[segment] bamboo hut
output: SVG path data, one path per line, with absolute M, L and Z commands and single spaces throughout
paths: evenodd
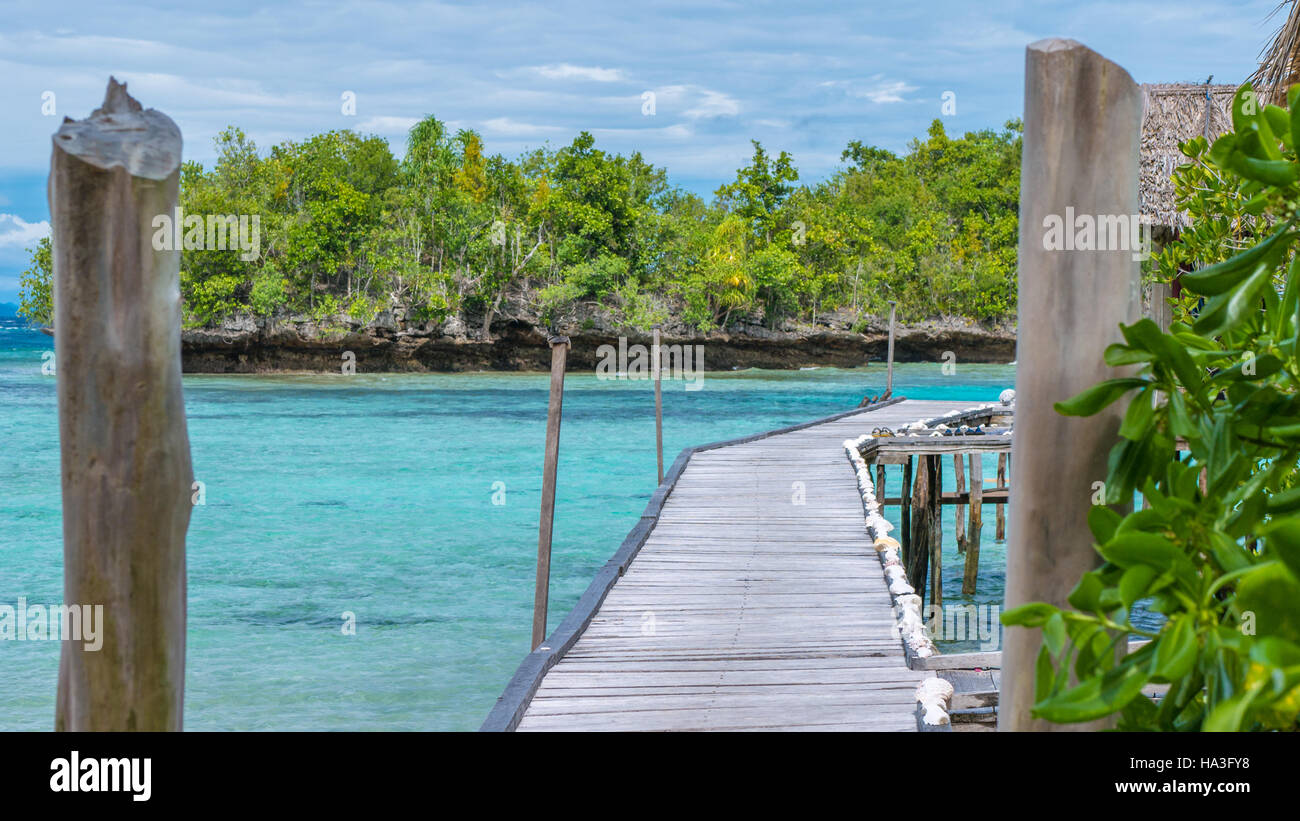
M 1231 129 L 1231 103 L 1237 87 L 1232 84 L 1145 84 L 1141 86 L 1143 108 L 1140 149 L 1140 192 L 1141 214 L 1150 227 L 1153 243 L 1158 247 L 1171 241 L 1188 222 L 1188 216 L 1176 207 L 1172 177 L 1175 168 L 1190 161 L 1179 149 L 1180 144 L 1201 135 L 1211 142 Z
M 1212 85 L 1208 82 L 1201 84 L 1147 84 L 1142 86 L 1143 107 L 1141 139 L 1140 182 L 1141 215 L 1151 224 L 1152 238 L 1157 246 L 1167 244 L 1188 222 L 1187 215 L 1176 208 L 1171 176 L 1175 168 L 1188 161 L 1179 149 L 1179 144 L 1201 135 L 1211 142 L 1231 128 L 1231 104 L 1237 85 L 1228 84 Z M 1295 0 L 1287 0 L 1278 5 L 1270 17 L 1286 12 L 1285 19 L 1269 43 L 1261 52 L 1259 67 L 1247 80 L 1265 102 L 1284 105 L 1287 89 L 1300 81 L 1300 4 Z

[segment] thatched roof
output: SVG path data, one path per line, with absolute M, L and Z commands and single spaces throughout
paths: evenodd
M 1176 209 L 1171 175 L 1177 167 L 1190 161 L 1179 151 L 1179 143 L 1204 135 L 1210 142 L 1231 129 L 1231 103 L 1237 87 L 1232 85 L 1178 84 L 1144 84 L 1141 136 L 1140 183 L 1141 213 L 1155 225 L 1173 229 L 1188 225 L 1187 215 Z
M 1188 224 L 1188 217 L 1175 209 L 1171 173 L 1188 160 L 1178 149 L 1178 144 L 1199 135 L 1212 141 L 1231 129 L 1231 103 L 1237 86 L 1197 84 L 1143 84 L 1140 181 L 1141 212 L 1157 226 L 1175 230 Z M 1269 18 L 1285 13 L 1285 18 L 1274 36 L 1261 53 L 1259 68 L 1247 80 L 1265 103 L 1284 105 L 1287 89 L 1300 81 L 1300 0 L 1284 0 L 1273 11 Z

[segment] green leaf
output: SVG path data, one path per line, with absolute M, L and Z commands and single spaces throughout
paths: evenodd
M 1294 667 L 1300 664 L 1300 645 L 1277 637 L 1266 636 L 1259 639 L 1252 645 L 1249 654 L 1252 661 L 1266 666 L 1279 668 Z
M 1265 119 L 1269 128 L 1277 139 L 1285 143 L 1289 143 L 1292 135 L 1289 114 L 1287 110 L 1275 105 L 1266 105 L 1264 109 Z
M 1040 701 L 1048 696 L 1052 691 L 1053 684 L 1055 680 L 1054 670 L 1051 656 L 1046 646 L 1042 646 L 1036 659 L 1035 666 L 1035 700 Z
M 1119 435 L 1130 440 L 1137 440 L 1146 434 L 1155 415 L 1155 409 L 1149 389 L 1143 388 L 1131 400 L 1120 427 Z
M 1296 135 L 1300 135 L 1300 104 L 1300 92 L 1297 92 L 1297 86 L 1293 85 L 1288 89 L 1287 96 L 1287 106 L 1291 123 L 1289 131 L 1293 139 Z
M 1156 354 L 1159 361 L 1171 369 L 1177 376 L 1180 382 L 1190 391 L 1199 392 L 1203 382 L 1203 371 L 1193 361 L 1183 346 L 1173 337 L 1160 330 L 1159 326 L 1149 318 L 1145 318 L 1129 326 L 1122 326 L 1122 332 L 1131 344 Z
M 1257 685 L 1244 692 L 1233 696 L 1219 703 L 1207 716 L 1201 727 L 1204 732 L 1236 732 L 1249 729 L 1252 722 L 1250 718 L 1252 704 L 1263 685 Z
M 1096 572 L 1086 572 L 1067 598 L 1068 603 L 1078 611 L 1095 612 L 1100 610 L 1100 600 L 1101 592 L 1106 587 Z M 1059 651 L 1053 650 L 1054 654 Z
M 1143 532 L 1125 532 L 1118 535 L 1099 549 L 1104 558 L 1124 568 L 1143 565 L 1162 571 L 1171 570 L 1177 579 L 1191 591 L 1197 588 L 1197 575 L 1195 567 L 1184 551 L 1159 534 Z
M 1296 577 L 1300 578 L 1300 519 L 1294 518 L 1275 519 L 1259 529 L 1259 535 L 1263 537 L 1271 554 L 1279 558 Z
M 1050 653 L 1054 656 L 1059 656 L 1066 640 L 1066 627 L 1062 613 L 1057 612 L 1048 619 L 1043 628 L 1043 637 L 1044 643 Z
M 1261 262 L 1270 258 L 1276 248 L 1285 247 L 1284 238 L 1289 242 L 1292 237 L 1289 223 L 1281 226 L 1262 242 L 1225 261 L 1181 277 L 1181 282 L 1195 293 L 1210 296 L 1224 293 L 1252 274 Z
M 1300 643 L 1300 584 L 1284 565 L 1278 562 L 1268 562 L 1247 573 L 1238 583 L 1234 605 L 1240 614 L 1254 613 L 1256 633 L 1261 636 L 1275 636 Z
M 1047 720 L 1059 723 L 1071 723 L 1095 720 L 1123 709 L 1133 698 L 1137 697 L 1149 679 L 1148 674 L 1138 665 L 1126 664 L 1115 668 L 1101 676 L 1095 676 L 1064 692 L 1036 704 L 1032 713 Z
M 1131 608 L 1135 602 L 1145 597 L 1151 583 L 1159 573 L 1155 568 L 1145 565 L 1136 565 L 1125 569 L 1119 584 L 1119 590 L 1121 601 L 1126 608 Z
M 1199 437 L 1199 429 L 1194 423 L 1188 413 L 1186 405 L 1181 393 L 1173 392 L 1168 396 L 1167 412 L 1171 434 L 1188 439 Z
M 1300 508 L 1300 486 L 1268 496 L 1266 507 L 1269 514 L 1280 514 L 1292 512 Z
M 1281 340 L 1295 335 L 1300 329 L 1300 255 L 1296 255 L 1292 259 L 1287 271 L 1287 280 L 1282 298 L 1277 310 L 1273 326 L 1275 339 Z
M 1106 347 L 1103 356 L 1104 361 L 1110 366 L 1119 367 L 1151 361 L 1155 359 L 1155 355 L 1150 352 L 1116 343 Z
M 1036 602 L 1026 604 L 1003 612 L 1000 617 L 1001 623 L 1006 626 L 1040 627 L 1053 615 L 1059 612 L 1059 608 L 1048 604 Z
M 1179 679 L 1191 672 L 1194 665 L 1199 647 L 1196 636 L 1194 617 L 1187 615 L 1175 616 L 1154 643 L 1156 647 L 1151 669 L 1152 675 L 1170 681 Z
M 1103 505 L 1094 505 L 1088 510 L 1087 521 L 1089 528 L 1098 544 L 1110 541 L 1122 520 L 1121 516 L 1110 508 Z
M 1208 337 L 1218 336 L 1239 324 L 1250 312 L 1259 310 L 1258 297 L 1260 290 L 1271 282 L 1272 268 L 1271 259 L 1263 259 L 1258 263 L 1236 290 L 1223 293 L 1208 302 L 1193 325 L 1193 329 L 1198 333 Z
M 1054 407 L 1059 414 L 1070 416 L 1091 416 L 1112 403 L 1129 390 L 1149 384 L 1148 380 L 1130 377 L 1107 380 L 1090 387 L 1068 400 L 1056 403 Z

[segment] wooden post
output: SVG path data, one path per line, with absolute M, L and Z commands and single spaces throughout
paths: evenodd
M 895 321 L 896 309 L 896 301 L 889 301 L 890 308 L 889 329 L 888 334 L 887 357 L 887 387 L 884 396 L 888 397 L 892 395 L 894 357 Z
M 913 467 L 912 457 L 906 454 L 903 465 L 899 499 L 900 505 L 900 516 L 901 558 L 905 568 L 910 566 L 911 548 L 912 541 L 911 534 L 911 502 Z
M 552 353 L 551 373 L 540 518 L 532 644 L 534 650 L 544 642 L 546 632 L 549 585 L 549 578 L 556 481 L 562 410 L 563 391 L 567 352 L 570 342 L 566 336 L 553 335 L 548 338 Z
M 170 228 L 163 243 L 155 242 L 158 217 L 175 218 L 183 137 L 171 118 L 153 109 L 144 110 L 123 85 L 110 78 L 103 104 L 84 120 L 66 119 L 54 137 L 48 190 L 53 242 L 54 325 L 62 489 L 64 605 L 92 609 L 82 614 L 83 625 L 97 617 L 100 646 L 93 651 L 84 634 L 62 641 L 54 727 L 60 731 L 180 731 L 182 726 L 186 641 L 186 533 L 192 510 L 193 475 L 181 381 L 179 254 Z
M 1000 502 L 995 505 L 995 542 L 1002 543 L 1005 539 L 1005 505 Z M 997 487 L 1001 489 L 1006 489 L 1007 455 L 1005 452 L 998 454 L 996 479 Z
M 923 596 L 929 569 L 934 557 L 940 556 L 935 542 L 940 533 L 941 458 L 936 455 L 918 456 L 915 484 L 912 489 L 911 544 L 906 566 L 910 584 Z M 933 592 L 935 585 L 932 579 L 930 603 L 935 603 Z
M 930 467 L 933 473 L 927 510 L 930 528 L 929 535 L 931 553 L 930 564 L 931 594 L 931 618 L 940 619 L 943 599 L 942 582 L 942 457 L 936 455 L 929 458 L 932 460 Z
M 965 506 L 959 502 L 955 506 L 955 534 L 958 553 L 964 553 L 966 549 L 965 522 Z M 953 456 L 955 479 L 955 490 L 959 495 L 965 491 L 965 481 L 962 455 L 958 453 Z
M 876 484 L 875 493 L 883 514 L 886 496 L 886 482 L 885 465 L 882 463 L 876 463 Z
M 974 452 L 969 455 L 970 467 L 970 516 L 962 590 L 964 595 L 972 595 L 976 593 L 982 524 L 982 494 L 983 488 L 982 453 Z
M 1091 505 L 1092 483 L 1107 476 L 1107 457 L 1117 438 L 1123 402 L 1089 418 L 1057 415 L 1052 405 L 1104 380 L 1131 372 L 1104 365 L 1103 350 L 1120 339 L 1118 324 L 1134 322 L 1140 314 L 1139 263 L 1134 259 L 1135 243 L 1125 250 L 1070 250 L 1050 244 L 1052 219 L 1063 228 L 1056 238 L 1074 237 L 1073 215 L 1129 219 L 1140 212 L 1137 189 L 1141 96 L 1128 72 L 1073 40 L 1047 39 L 1027 47 L 1020 217 L 1016 416 L 1012 452 L 1016 472 L 1011 489 L 1005 605 L 1008 609 L 1039 600 L 1065 607 L 1068 593 L 1099 561 L 1086 520 Z M 1012 627 L 1005 631 L 999 721 L 1000 730 L 1095 730 L 1109 725 L 1105 721 L 1059 726 L 1031 717 L 1041 630 Z
M 1151 317 L 1162 331 L 1168 332 L 1171 324 L 1171 307 L 1169 303 L 1171 288 L 1167 282 L 1153 282 L 1150 296 L 1151 310 Z
M 653 369 L 655 404 L 655 419 L 658 485 L 662 485 L 664 480 L 663 443 L 662 432 L 662 399 L 661 378 L 662 364 L 659 329 L 655 328 L 653 332 Z

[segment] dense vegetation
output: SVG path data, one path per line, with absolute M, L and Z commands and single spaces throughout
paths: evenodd
M 1158 259 L 1159 274 L 1168 280 L 1189 264 L 1201 269 L 1181 277 L 1183 289 L 1169 334 L 1148 319 L 1121 328 L 1126 343 L 1110 346 L 1104 358 L 1112 366 L 1138 366 L 1136 375 L 1108 380 L 1057 406 L 1064 414 L 1089 415 L 1132 393 L 1111 458 L 1104 505 L 1093 506 L 1088 521 L 1104 564 L 1084 577 L 1069 597 L 1070 610 L 1034 603 L 1004 614 L 1003 623 L 1043 628 L 1044 644 L 1038 660 L 1035 715 L 1056 722 L 1079 722 L 1118 714 L 1121 730 L 1300 730 L 1300 254 L 1296 254 L 1300 232 L 1300 85 L 1290 90 L 1287 109 L 1260 105 L 1246 85 L 1233 102 L 1233 131 L 1209 145 L 1200 137 L 1182 147 L 1192 161 L 1175 172 L 1176 192 L 1194 222 Z M 1129 618 L 1139 601 L 1166 617 L 1159 629 L 1140 629 Z M 1146 508 L 1122 514 L 1112 506 L 1132 501 L 1136 490 L 1147 500 Z M 1170 685 L 1158 703 L 1142 692 L 1150 684 Z M 1130 638 L 1151 641 L 1127 653 Z
M 399 162 L 383 139 L 339 130 L 275 146 L 265 155 L 236 127 L 219 135 L 214 168 L 186 162 L 182 170 L 182 206 L 188 214 L 257 214 L 260 219 L 260 257 L 245 262 L 237 249 L 184 253 L 181 280 L 188 324 L 207 324 L 236 313 L 306 313 L 325 319 L 345 314 L 365 323 L 385 309 L 398 309 L 413 321 L 463 315 L 487 326 L 505 303 L 522 304 L 548 322 L 572 320 L 577 305 L 597 305 L 619 325 L 644 328 L 672 317 L 703 331 L 743 318 L 772 325 L 784 319 L 814 319 L 836 309 L 859 321 L 882 313 L 891 298 L 905 320 L 944 316 L 1004 321 L 1014 316 L 1020 124 L 950 139 L 938 121 L 901 156 L 854 141 L 843 151 L 844 168 L 825 181 L 802 186 L 793 159 L 754 142 L 752 160 L 708 202 L 667 184 L 666 170 L 649 165 L 638 152 L 626 157 L 599 150 L 586 131 L 560 149 L 539 148 L 513 160 L 484 154 L 482 139 L 472 131 L 451 132 L 432 116 L 412 127 L 405 156 Z M 48 247 L 44 245 L 23 281 L 23 315 L 48 322 Z

